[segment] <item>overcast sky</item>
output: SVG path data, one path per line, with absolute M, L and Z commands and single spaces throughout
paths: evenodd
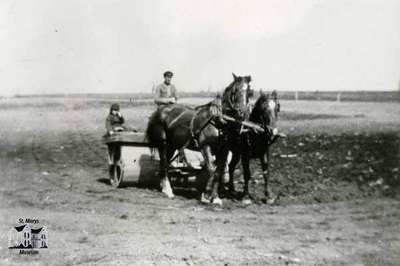
M 158 1 L 76 0 L 1 0 L 0 5 L 0 94 L 10 94 L 116 92 L 150 92 L 152 85 L 162 82 L 162 73 L 167 69 L 176 73 L 173 80 L 179 90 L 192 91 L 223 88 L 232 80 L 232 71 L 239 75 L 253 75 L 253 88 L 294 90 L 298 89 L 325 90 L 334 89 L 391 90 L 398 89 L 400 80 L 400 0 L 279 0 L 273 1 L 195 0 Z

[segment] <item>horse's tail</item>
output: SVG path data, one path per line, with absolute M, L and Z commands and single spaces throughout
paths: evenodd
M 158 110 L 154 111 L 152 115 L 150 116 L 147 127 L 145 133 L 145 140 L 148 142 L 151 149 L 152 151 L 157 145 L 157 144 L 159 141 L 156 135 L 156 127 L 164 124 L 161 118 L 161 112 L 159 108 Z

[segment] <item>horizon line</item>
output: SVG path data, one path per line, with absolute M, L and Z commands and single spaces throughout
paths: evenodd
M 147 95 L 151 95 L 154 93 L 148 92 L 73 92 L 69 93 L 26 93 L 4 94 L 0 94 L 0 97 L 24 97 L 47 96 L 64 96 L 62 97 L 85 95 Z M 400 90 L 380 90 L 358 89 L 347 90 L 335 89 L 324 90 L 314 89 L 300 89 L 296 90 L 288 89 L 262 89 L 265 91 L 269 91 L 276 90 L 283 93 L 295 93 L 297 92 L 302 93 L 306 92 L 307 93 L 359 93 L 367 92 L 372 93 L 391 93 L 396 92 L 400 93 Z M 200 91 L 182 91 L 178 93 L 185 95 L 189 94 L 195 95 L 204 94 L 214 94 L 222 91 L 208 90 L 202 90 Z M 259 89 L 254 89 L 255 93 L 261 90 Z

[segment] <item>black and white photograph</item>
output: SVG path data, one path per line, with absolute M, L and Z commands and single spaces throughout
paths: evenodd
M 194 1 L 190 0 L 0 0 L 0 197 L 0 265 L 222 265 L 334 265 L 379 266 L 400 265 L 400 0 L 217 0 Z

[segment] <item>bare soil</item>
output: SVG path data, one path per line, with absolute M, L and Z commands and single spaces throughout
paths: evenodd
M 8 108 L 0 108 L 0 177 L 3 184 L 0 188 L 0 265 L 400 265 L 400 201 L 398 197 L 399 186 L 400 138 L 400 106 L 396 103 L 380 104 L 376 103 L 282 102 L 281 126 L 290 138 L 273 146 L 271 187 L 280 198 L 274 206 L 262 204 L 260 200 L 263 182 L 259 175 L 259 166 L 256 161 L 252 162 L 253 181 L 251 189 L 256 199 L 254 204 L 245 207 L 239 200 L 224 199 L 223 207 L 202 205 L 198 200 L 198 191 L 180 187 L 174 200 L 167 199 L 155 189 L 128 183 L 123 189 L 113 189 L 107 181 L 106 147 L 100 142 L 109 105 L 106 100 L 97 101 L 75 98 L 23 99 L 0 99 Z M 8 249 L 8 233 L 20 218 L 35 218 L 49 230 L 49 248 L 36 255 L 20 255 L 17 250 Z M 148 105 L 132 106 L 127 103 L 122 110 L 129 124 L 143 130 L 154 107 Z M 241 176 L 239 170 L 235 182 L 237 190 L 241 189 Z

